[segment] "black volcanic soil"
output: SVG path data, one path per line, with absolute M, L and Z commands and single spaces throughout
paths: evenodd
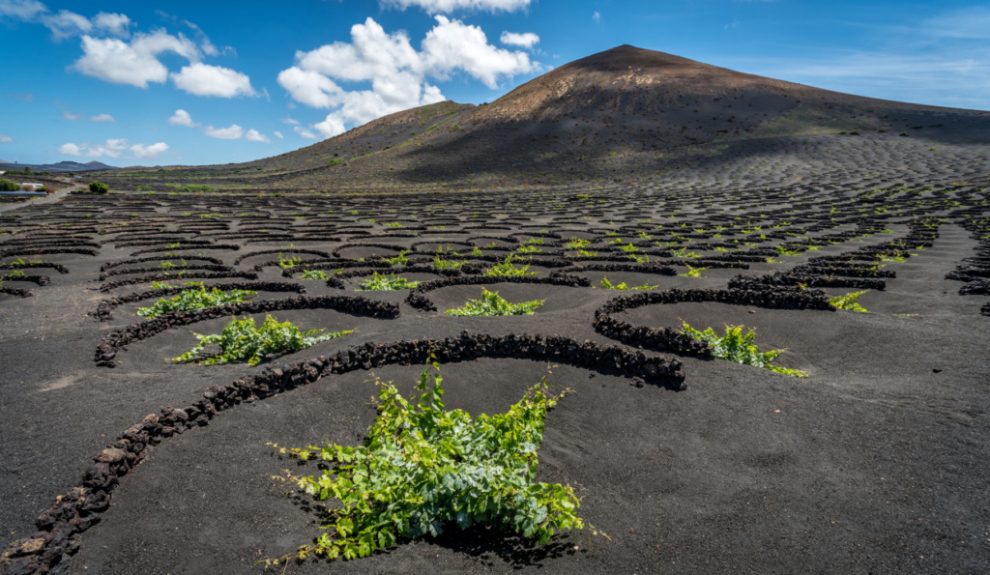
M 258 573 L 260 560 L 292 551 L 318 533 L 313 514 L 302 509 L 271 476 L 290 466 L 265 448 L 266 441 L 292 445 L 323 441 L 358 442 L 373 418 L 371 377 L 374 373 L 410 391 L 420 365 L 392 365 L 328 375 L 286 392 L 232 405 L 210 420 L 144 449 L 142 462 L 121 478 L 98 522 L 65 542 L 33 527 L 34 519 L 77 484 L 92 458 L 147 414 L 196 403 L 208 390 L 360 346 L 471 334 L 562 336 L 681 362 L 687 389 L 678 392 L 607 364 L 582 366 L 555 360 L 550 381 L 575 390 L 548 418 L 538 475 L 577 486 L 583 517 L 609 537 L 572 532 L 546 548 L 452 532 L 441 540 L 409 543 L 367 559 L 330 565 L 316 562 L 289 565 L 285 573 L 512 573 L 986 573 L 990 567 L 986 528 L 990 523 L 990 317 L 980 313 L 990 297 L 958 293 L 990 276 L 990 235 L 984 147 L 947 146 L 938 156 L 881 147 L 838 171 L 839 157 L 806 164 L 778 154 L 749 161 L 727 158 L 720 170 L 621 184 L 480 195 L 347 197 L 114 193 L 107 196 L 71 195 L 59 204 L 24 206 L 0 217 L 0 272 L 48 277 L 43 286 L 13 276 L 0 294 L 0 422 L 0 521 L 3 545 L 11 545 L 0 573 L 58 559 L 57 573 Z M 102 301 L 148 290 L 154 278 L 178 284 L 204 274 L 193 265 L 213 265 L 215 274 L 257 274 L 256 278 L 209 277 L 206 284 L 280 282 L 305 287 L 305 297 L 349 296 L 398 305 L 398 318 L 375 318 L 327 307 L 273 311 L 303 327 L 354 328 L 356 333 L 256 367 L 176 365 L 167 360 L 194 344 L 193 332 L 215 332 L 234 314 L 170 327 L 117 348 L 113 368 L 96 365 L 97 345 L 114 330 L 141 323 L 134 311 L 154 298 L 119 305 L 104 322 L 90 315 Z M 699 358 L 602 332 L 602 317 L 649 329 L 743 324 L 756 329 L 761 346 L 785 348 L 780 364 L 810 372 L 801 380 L 750 366 Z M 548 363 L 525 357 L 483 357 L 443 365 L 449 405 L 478 413 L 504 410 L 545 372 Z M 480 294 L 483 285 L 515 300 L 545 299 L 547 304 L 532 317 L 454 318 L 442 312 Z M 382 246 L 407 247 L 411 267 L 387 269 L 436 288 L 379 294 L 354 289 L 397 251 Z M 883 280 L 860 299 L 871 313 L 776 308 L 767 301 L 822 302 L 813 282 L 829 283 L 825 295 L 848 294 L 862 280 Z M 526 284 L 473 276 L 533 238 L 543 239 L 530 261 L 537 280 Z M 430 269 L 438 244 L 449 245 L 446 257 L 466 262 L 465 273 L 444 278 Z M 600 279 L 660 285 L 652 297 L 599 288 Z M 662 297 L 658 299 L 601 316 L 612 298 Z M 340 285 L 300 278 L 307 267 L 343 277 Z M 299 294 L 262 289 L 253 301 L 282 302 Z M 296 255 L 305 261 L 285 273 L 276 262 Z M 568 242 L 579 237 L 591 241 L 582 257 Z M 745 292 L 725 288 L 740 281 L 752 281 Z M 685 277 L 688 267 L 702 268 L 701 277 Z

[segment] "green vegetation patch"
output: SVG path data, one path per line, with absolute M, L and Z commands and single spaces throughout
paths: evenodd
M 300 560 L 312 555 L 333 559 L 365 557 L 403 542 L 439 535 L 448 529 L 467 529 L 475 525 L 509 536 L 519 536 L 544 545 L 560 532 L 585 528 L 577 512 L 580 502 L 571 485 L 535 481 L 546 416 L 565 394 L 550 395 L 546 376 L 504 413 L 473 417 L 463 409 L 446 410 L 443 400 L 444 391 L 437 363 L 433 362 L 433 375 L 428 368 L 423 371 L 416 387 L 419 397 L 415 404 L 402 397 L 392 382 L 375 381 L 379 389 L 376 418 L 363 445 L 350 446 L 335 444 L 288 449 L 272 444 L 280 453 L 302 461 L 318 460 L 322 469 L 314 475 L 287 478 L 318 501 L 334 500 L 340 503 L 329 510 L 315 543 L 301 547 L 296 554 Z
M 198 340 L 197 346 L 173 359 L 177 363 L 197 362 L 202 365 L 213 365 L 245 362 L 251 366 L 256 366 L 270 357 L 296 352 L 321 342 L 327 341 L 351 334 L 354 330 L 346 330 L 330 332 L 320 329 L 302 330 L 289 321 L 279 322 L 271 315 L 267 315 L 262 325 L 258 327 L 253 317 L 234 318 L 225 326 L 221 333 L 208 335 L 194 334 Z M 216 346 L 219 350 L 210 356 L 205 353 L 209 346 Z
M 761 351 L 756 343 L 756 331 L 741 325 L 725 325 L 725 334 L 719 335 L 710 327 L 703 330 L 698 330 L 686 322 L 682 322 L 682 332 L 696 340 L 707 343 L 711 348 L 715 357 L 747 365 L 765 368 L 776 373 L 797 377 L 808 377 L 807 373 L 801 370 L 793 369 L 775 365 L 774 362 L 783 351 L 778 349 Z
M 500 296 L 498 292 L 482 288 L 481 298 L 475 299 L 469 299 L 462 307 L 445 310 L 448 315 L 457 316 L 480 316 L 489 317 L 502 316 L 531 315 L 544 304 L 544 300 L 532 300 L 516 303 L 512 303 Z
M 200 282 L 196 287 L 183 291 L 172 297 L 160 299 L 151 306 L 138 308 L 137 315 L 151 319 L 169 313 L 196 310 L 232 304 L 242 303 L 258 293 L 252 290 L 235 290 L 225 291 L 215 287 L 209 290 Z
M 433 268 L 438 271 L 445 270 L 459 270 L 465 263 L 465 261 L 448 259 L 444 257 L 444 252 L 442 248 L 438 246 L 433 262 Z
M 371 277 L 361 282 L 359 286 L 359 290 L 364 291 L 393 291 L 405 289 L 412 289 L 418 286 L 420 282 L 410 280 L 396 274 L 382 274 L 375 271 Z
M 829 304 L 837 310 L 858 312 L 863 313 L 868 312 L 868 309 L 861 305 L 858 300 L 863 295 L 868 292 L 866 290 L 861 290 L 829 298 Z
M 516 257 L 514 254 L 510 254 L 501 262 L 497 263 L 485 270 L 484 275 L 491 277 L 524 277 L 537 276 L 536 272 L 528 272 L 530 264 L 520 265 L 515 265 Z
M 109 191 L 109 186 L 103 182 L 95 181 L 89 184 L 88 188 L 91 193 L 98 194 L 107 194 Z
M 329 279 L 330 275 L 325 270 L 319 269 L 309 269 L 303 271 L 301 275 L 301 279 L 306 280 L 325 280 Z
M 216 192 L 216 188 L 210 185 L 204 184 L 193 184 L 191 183 L 181 184 L 172 183 L 167 185 L 172 191 L 182 193 L 199 193 L 199 194 Z
M 690 265 L 687 265 L 687 271 L 680 275 L 683 277 L 698 278 L 702 277 L 702 272 L 708 269 L 707 267 L 694 267 Z
M 400 253 L 393 257 L 389 258 L 383 258 L 383 261 L 387 263 L 393 267 L 403 267 L 409 264 L 409 260 L 408 255 L 410 252 L 410 250 L 401 250 Z
M 286 257 L 282 254 L 279 254 L 277 264 L 280 268 L 287 271 L 292 270 L 302 263 L 303 259 L 297 256 L 290 257 Z
M 638 286 L 631 286 L 625 282 L 621 282 L 617 284 L 612 283 L 607 277 L 603 277 L 598 286 L 604 289 L 622 291 L 648 291 L 656 289 L 658 285 L 645 284 Z

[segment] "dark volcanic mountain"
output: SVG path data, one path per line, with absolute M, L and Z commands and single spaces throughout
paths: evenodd
M 94 161 L 83 163 L 72 161 L 62 161 L 50 164 L 23 164 L 14 162 L 0 161 L 0 170 L 11 171 L 21 171 L 29 169 L 35 172 L 60 173 L 85 172 L 116 170 L 117 168 L 101 162 Z
M 714 156 L 729 159 L 758 154 L 814 140 L 816 145 L 838 139 L 884 140 L 903 148 L 908 137 L 930 144 L 990 143 L 990 113 L 892 102 L 848 95 L 734 71 L 659 52 L 622 46 L 562 66 L 521 86 L 492 103 L 476 106 L 445 102 L 400 112 L 377 120 L 342 135 L 290 153 L 249 163 L 197 168 L 172 168 L 153 172 L 123 172 L 117 176 L 136 182 L 152 178 L 242 187 L 300 189 L 373 189 L 422 184 L 476 186 L 552 183 L 620 176 L 637 176 L 708 161 Z

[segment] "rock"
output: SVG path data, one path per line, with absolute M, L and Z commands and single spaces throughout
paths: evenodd
M 124 450 L 117 448 L 106 448 L 99 453 L 95 460 L 99 462 L 112 463 L 117 463 L 124 460 L 127 454 Z
M 34 575 L 40 572 L 41 566 L 37 557 L 19 557 L 9 561 L 0 561 L 0 570 L 6 575 Z
M 43 538 L 39 538 L 35 538 L 25 539 L 17 546 L 16 555 L 30 555 L 40 553 L 44 547 L 45 541 Z

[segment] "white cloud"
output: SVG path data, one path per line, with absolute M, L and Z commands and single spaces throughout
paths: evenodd
M 59 152 L 62 154 L 72 156 L 79 156 L 83 154 L 80 147 L 75 144 L 71 143 L 64 143 L 59 148 Z
M 255 129 L 249 129 L 245 134 L 245 139 L 249 141 L 255 142 L 266 143 L 270 142 L 269 138 Z
M 59 147 L 59 151 L 65 155 L 76 156 L 85 156 L 94 158 L 103 157 L 118 157 L 129 148 L 127 139 L 121 138 L 116 139 L 109 139 L 101 144 L 82 143 L 84 144 L 66 143 Z
M 178 88 L 189 93 L 200 96 L 210 96 L 230 98 L 240 95 L 253 95 L 254 91 L 247 75 L 228 68 L 200 63 L 194 63 L 183 67 L 179 72 L 171 75 L 172 80 Z
M 235 123 L 230 126 L 225 128 L 216 128 L 212 126 L 207 126 L 204 131 L 210 137 L 221 139 L 240 139 L 243 135 L 243 128 Z
M 192 119 L 190 114 L 185 109 L 177 109 L 169 119 L 169 123 L 173 125 L 192 127 L 196 126 Z
M 437 25 L 427 33 L 423 43 L 424 58 L 429 69 L 436 75 L 443 77 L 458 69 L 463 70 L 481 81 L 490 88 L 497 88 L 497 77 L 532 72 L 540 69 L 529 58 L 525 52 L 501 49 L 488 44 L 486 36 L 480 27 L 466 24 L 457 20 L 450 20 L 443 16 L 436 16 Z
M 44 13 L 47 12 L 47 8 L 40 1 L 34 0 L 0 0 L 0 16 L 9 16 L 23 20 L 31 20 Z
M 274 135 L 280 140 L 284 139 L 284 135 L 279 131 L 274 131 Z M 0 139 L 1 142 L 3 140 L 1 139 Z
M 52 33 L 53 37 L 57 40 L 88 33 L 92 30 L 93 25 L 85 16 L 64 9 L 54 14 L 47 14 L 41 17 L 41 21 Z
M 381 0 L 381 4 L 386 7 L 393 7 L 403 9 L 414 7 L 422 9 L 430 14 L 447 13 L 462 10 L 497 12 L 511 12 L 527 8 L 532 0 Z
M 596 11 L 593 12 L 592 17 L 592 21 L 597 24 L 601 23 L 602 16 L 600 12 L 596 10 Z
M 145 159 L 153 158 L 168 150 L 169 146 L 163 142 L 151 144 L 129 144 L 127 139 L 121 138 L 117 139 L 109 139 L 102 143 L 93 144 L 89 143 L 64 143 L 59 148 L 59 152 L 64 155 L 79 157 L 83 156 L 93 158 L 107 157 L 117 158 L 129 151 L 134 158 Z
M 309 106 L 319 108 L 330 108 L 340 104 L 340 96 L 343 91 L 338 85 L 329 78 L 315 71 L 304 70 L 294 66 L 280 72 L 278 76 L 278 82 L 298 101 Z
M 90 117 L 90 120 L 94 122 L 115 122 L 115 118 L 111 114 L 107 113 L 100 113 Z
M 517 46 L 527 48 L 531 48 L 541 40 L 538 35 L 530 32 L 522 33 L 518 33 L 503 31 L 500 37 L 500 42 L 505 45 Z
M 13 142 L 13 138 L 11 136 L 4 134 L 0 134 L 0 143 L 11 143 Z
M 145 159 L 150 159 L 154 158 L 168 150 L 169 146 L 163 142 L 158 142 L 150 145 L 140 144 L 131 145 L 130 149 L 136 158 Z
M 309 130 L 298 125 L 293 127 L 293 130 L 301 137 L 305 139 L 314 140 L 318 138 L 318 136 Z
M 114 38 L 99 39 L 85 34 L 82 39 L 83 56 L 74 64 L 74 68 L 84 74 L 114 83 L 127 84 L 144 88 L 149 82 L 164 83 L 168 76 L 168 69 L 158 60 L 158 56 L 164 53 L 174 53 L 191 61 L 198 61 L 200 56 L 198 49 L 193 42 L 181 35 L 174 36 L 160 30 L 149 34 L 139 34 L 129 43 Z
M 128 16 L 123 14 L 100 12 L 91 19 L 72 11 L 63 9 L 52 13 L 42 2 L 35 0 L 0 0 L 0 16 L 8 16 L 30 22 L 36 22 L 42 24 L 50 30 L 55 40 L 61 40 L 66 38 L 99 32 L 111 35 L 126 36 L 131 22 Z
M 82 117 L 78 114 L 74 113 L 70 111 L 63 111 L 62 114 L 63 118 L 70 121 L 77 121 Z
M 526 52 L 498 48 L 489 44 L 482 28 L 436 15 L 436 24 L 426 35 L 418 52 L 404 32 L 387 33 L 372 17 L 351 27 L 351 42 L 335 42 L 308 52 L 297 52 L 295 65 L 281 72 L 277 79 L 294 100 L 311 107 L 333 110 L 323 120 L 311 127 L 325 137 L 337 136 L 351 126 L 362 124 L 385 115 L 413 107 L 443 101 L 444 97 L 439 88 L 429 82 L 430 78 L 445 79 L 457 72 L 464 72 L 494 89 L 500 78 L 539 70 L 541 65 L 530 60 Z M 367 83 L 367 89 L 345 89 L 338 82 Z M 304 137 L 315 136 L 310 129 L 306 135 L 294 130 Z
M 330 138 L 344 133 L 346 130 L 342 115 L 338 113 L 333 113 L 328 115 L 327 115 L 324 121 L 314 124 L 313 127 L 325 138 Z
M 113 35 L 120 36 L 125 36 L 129 33 L 128 29 L 131 23 L 130 18 L 124 14 L 100 12 L 92 20 L 92 24 L 97 28 Z

